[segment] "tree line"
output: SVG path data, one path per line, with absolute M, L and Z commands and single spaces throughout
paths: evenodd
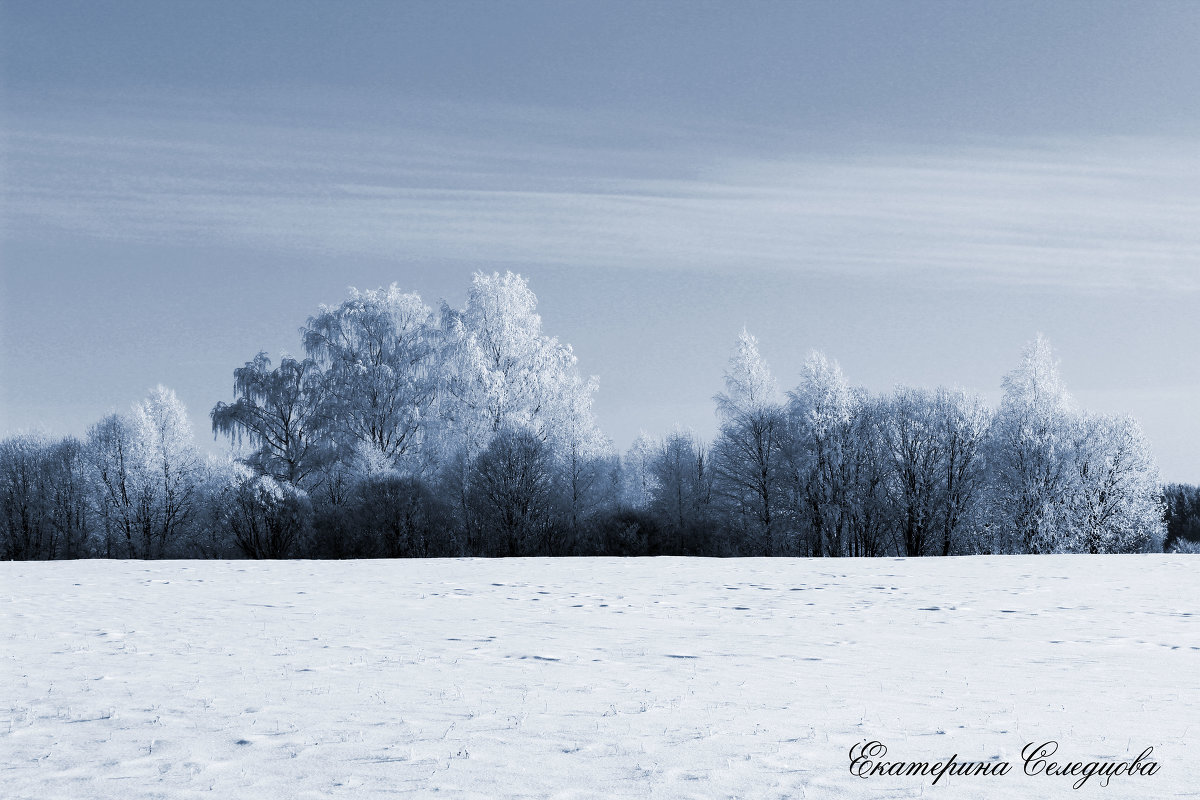
M 272 360 L 262 351 L 233 371 L 233 397 L 210 410 L 212 431 L 231 445 L 223 457 L 202 457 L 185 410 L 173 392 L 160 385 L 126 414 L 112 414 L 90 427 L 83 439 L 19 435 L 0 441 L 0 559 L 209 557 L 289 558 L 576 555 L 930 556 L 987 553 L 1120 553 L 1186 549 L 1200 538 L 1200 495 L 1194 487 L 1163 487 L 1140 427 L 1132 418 L 1081 411 L 1065 389 L 1049 344 L 1039 335 L 1003 381 L 1003 398 L 996 409 L 968 390 L 900 388 L 879 395 L 850 385 L 837 363 L 814 351 L 804 363 L 797 385 L 783 393 L 749 332 L 738 335 L 715 405 L 720 430 L 711 443 L 682 428 L 659 436 L 641 435 L 623 455 L 601 432 L 591 409 L 598 382 L 581 374 L 571 348 L 543 332 L 535 296 L 521 276 L 478 273 L 462 308 L 433 308 L 398 287 L 351 293 L 340 305 L 320 307 L 300 330 L 303 356 Z

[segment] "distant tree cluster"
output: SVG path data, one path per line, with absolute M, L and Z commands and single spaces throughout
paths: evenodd
M 849 385 L 837 364 L 816 352 L 808 357 L 797 386 L 782 394 L 750 333 L 740 334 L 715 403 L 721 429 L 711 444 L 680 428 L 660 438 L 641 434 L 622 458 L 599 430 L 591 407 L 598 382 L 580 375 L 572 348 L 543 333 L 534 295 L 520 275 L 476 274 L 464 307 L 434 309 L 396 287 L 352 293 L 340 305 L 320 308 L 301 329 L 302 357 L 257 355 L 234 371 L 234 398 L 211 409 L 212 430 L 232 444 L 225 459 L 200 456 L 185 411 L 173 392 L 160 386 L 127 414 L 113 414 L 91 427 L 83 440 L 21 435 L 0 441 L 0 559 L 217 557 L 288 558 L 574 555 L 928 556 L 978 553 L 1155 552 L 1168 543 L 1200 541 L 1200 498 L 1193 487 L 1161 487 L 1141 430 L 1133 419 L 1081 412 L 1066 392 L 1048 344 L 1039 336 L 1004 380 L 1004 397 L 996 410 L 964 390 L 904 388 L 879 396 Z
M 0 441 L 0 555 L 5 559 L 49 559 L 94 556 L 116 558 L 157 558 L 176 554 L 180 536 L 191 529 L 201 507 L 212 498 L 202 497 L 210 470 L 194 446 L 192 428 L 174 392 L 159 386 L 127 415 L 112 415 L 91 426 L 84 441 L 69 437 L 55 442 L 36 435 L 20 435 Z
M 1163 548 L 1169 552 L 1177 552 L 1200 553 L 1200 486 L 1180 484 L 1172 484 L 1165 488 L 1166 516 L 1166 539 Z
M 842 556 L 918 556 L 981 553 L 1111 553 L 1161 550 L 1164 537 L 1164 502 L 1156 467 L 1138 423 L 1130 418 L 1078 411 L 1064 387 L 1048 343 L 1040 336 L 1025 349 L 1020 365 L 1004 378 L 1000 408 L 990 410 L 978 396 L 958 389 L 925 390 L 901 387 L 879 397 L 849 385 L 837 364 L 816 352 L 806 360 L 798 386 L 782 398 L 752 336 L 743 331 L 725 376 L 726 390 L 716 398 L 722 429 L 707 453 L 696 444 L 691 451 L 696 462 L 711 461 L 711 487 L 706 490 L 706 511 L 738 552 L 765 555 Z M 663 485 L 651 481 L 649 497 L 660 496 Z M 656 445 L 642 441 L 637 448 L 654 450 Z M 632 452 L 626 460 L 635 464 L 641 456 Z

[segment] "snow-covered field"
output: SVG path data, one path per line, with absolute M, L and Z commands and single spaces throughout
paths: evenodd
M 1079 556 L 907 560 L 570 559 L 319 562 L 77 562 L 0 564 L 0 796 L 7 798 L 559 797 L 564 798 L 1083 797 L 1200 797 L 1200 558 Z M 1159 773 L 1070 788 L 1074 778 L 1023 775 L 1020 752 L 1025 743 L 1058 740 L 1060 760 L 1125 760 L 1152 746 Z M 1008 760 L 1013 772 L 994 777 L 853 777 L 847 751 L 865 739 L 887 744 L 889 761 Z

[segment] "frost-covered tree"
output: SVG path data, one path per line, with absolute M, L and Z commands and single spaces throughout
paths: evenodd
M 32 560 L 85 557 L 92 554 L 92 532 L 93 527 L 91 475 L 82 443 L 73 437 L 53 440 L 39 434 L 20 434 L 0 441 L 0 560 Z
M 50 524 L 54 534 L 54 557 L 79 558 L 92 554 L 92 534 L 91 475 L 83 443 L 73 437 L 66 437 L 53 443 L 46 449 L 44 467 L 48 477 L 48 508 Z
M 329 457 L 331 450 L 327 434 L 332 426 L 324 414 L 331 409 L 323 402 L 324 376 L 312 359 L 298 360 L 285 356 L 274 369 L 266 353 L 260 352 L 253 360 L 234 370 L 234 392 L 237 398 L 231 405 L 220 401 L 211 411 L 213 434 L 225 434 L 235 445 L 246 441 L 255 449 L 244 461 L 259 473 L 295 485 L 308 485 Z
M 1172 484 L 1164 487 L 1164 498 L 1166 506 L 1165 516 L 1167 528 L 1167 534 L 1164 543 L 1164 551 L 1171 552 L 1178 546 L 1189 548 L 1195 547 L 1200 541 L 1200 486 L 1184 484 Z
M 566 532 L 575 540 L 580 536 L 582 526 L 604 502 L 613 500 L 613 455 L 611 442 L 601 436 L 590 412 L 575 417 L 564 426 L 564 437 L 558 448 L 558 468 L 564 505 Z
M 576 541 L 582 535 L 582 525 L 612 493 L 612 462 L 615 457 L 611 441 L 601 433 L 592 410 L 597 381 L 595 377 L 585 378 L 578 373 L 573 354 L 568 365 L 564 365 L 557 392 L 560 405 L 549 442 L 557 452 L 559 478 L 563 502 L 566 534 Z
M 993 511 L 1009 540 L 1006 546 L 1024 552 L 1059 552 L 1067 546 L 1072 526 L 1068 508 L 1072 463 L 1072 431 L 1076 417 L 1074 404 L 1063 382 L 1049 342 L 1040 334 L 1023 349 L 1021 364 L 1004 377 L 1002 399 L 993 428 L 991 455 L 995 470 L 992 483 Z
M 715 396 L 718 416 L 724 421 L 740 418 L 777 404 L 780 398 L 777 384 L 765 360 L 760 354 L 756 337 L 743 328 L 737 339 L 734 352 L 731 356 L 724 374 L 725 390 Z
M 662 443 L 642 430 L 621 459 L 621 502 L 626 506 L 633 509 L 643 509 L 647 508 L 656 489 L 656 484 L 653 469 L 653 462 Z
M 784 550 L 780 474 L 787 435 L 787 421 L 780 401 L 778 387 L 759 351 L 757 340 L 743 328 L 724 375 L 725 390 L 714 397 L 721 426 L 719 435 L 713 446 L 714 490 L 722 498 L 731 522 L 741 529 L 751 552 L 773 555 Z
M 197 513 L 207 469 L 194 443 L 194 435 L 184 407 L 173 391 L 159 385 L 127 415 L 110 415 L 89 429 L 84 451 L 91 470 L 96 517 L 103 532 L 102 550 L 108 555 L 120 555 L 131 558 L 156 558 L 173 553 Z
M 590 418 L 592 398 L 597 390 L 596 378 L 584 379 L 578 374 L 577 360 L 570 346 L 542 333 L 541 317 L 536 313 L 537 299 L 521 276 L 509 272 L 504 275 L 476 273 L 463 311 L 443 311 L 443 331 L 446 338 L 445 385 L 455 407 L 445 412 L 475 453 L 497 432 L 505 427 L 522 427 L 557 446 L 572 437 L 589 441 L 599 437 Z
M 423 445 L 436 421 L 431 413 L 437 398 L 437 328 L 429 309 L 416 294 L 402 293 L 395 284 L 386 289 L 361 291 L 351 288 L 349 298 L 336 307 L 322 306 L 318 314 L 310 318 L 301 332 L 307 354 L 323 373 L 320 419 L 328 422 L 333 432 L 352 450 L 360 444 L 377 451 L 397 467 L 409 473 L 422 473 L 427 467 Z
M 171 552 L 181 534 L 196 514 L 199 489 L 204 476 L 204 464 L 194 443 L 194 434 L 185 409 L 173 390 L 158 384 L 142 402 L 134 406 L 130 421 L 137 464 L 135 468 L 142 539 L 141 558 L 161 557 Z
M 790 401 L 788 411 L 792 427 L 788 457 L 788 479 L 797 516 L 803 528 L 806 555 L 817 556 L 843 555 L 850 541 L 855 488 L 855 425 L 860 403 L 837 363 L 815 350 L 803 363 L 800 383 L 789 395 Z
M 607 453 L 609 445 L 597 428 L 591 408 L 598 381 L 580 376 L 572 348 L 543 333 L 540 316 L 536 312 L 537 299 L 522 277 L 509 272 L 504 275 L 476 273 L 464 308 L 460 311 L 443 308 L 441 333 L 443 342 L 441 383 L 444 399 L 440 406 L 443 434 L 441 462 L 451 466 L 446 475 L 457 488 L 465 523 L 474 462 L 501 430 L 523 430 L 542 441 L 563 476 L 564 489 L 578 516 L 593 482 L 595 460 Z
M 1067 547 L 1074 551 L 1092 553 L 1119 553 L 1161 551 L 1166 533 L 1164 519 L 1165 506 L 1157 468 L 1139 424 L 1130 417 L 1085 414 L 1078 418 L 1073 451 L 1072 490 L 1069 521 L 1072 529 L 1066 534 Z
M 885 419 L 885 404 L 860 387 L 852 390 L 852 416 L 844 452 L 846 456 L 843 478 L 848 488 L 845 494 L 846 535 L 841 549 L 832 552 L 855 557 L 873 557 L 903 550 L 894 540 L 899 526 L 887 497 L 888 468 L 883 431 Z

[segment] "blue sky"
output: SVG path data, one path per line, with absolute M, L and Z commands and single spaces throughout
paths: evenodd
M 802 358 L 815 346 L 840 361 L 852 380 L 879 392 L 897 383 L 966 385 L 995 398 L 1023 343 L 1043 331 L 1057 348 L 1068 385 L 1084 406 L 1141 417 L 1167 479 L 1200 481 L 1200 110 L 1200 5 L 1192 3 L 17 3 L 0 0 L 0 354 L 0 434 L 35 427 L 72 434 L 161 381 L 179 391 L 207 441 L 206 410 L 229 395 L 233 369 L 260 349 L 297 351 L 296 329 L 318 304 L 339 301 L 345 289 L 399 283 L 433 301 L 461 302 L 473 270 L 512 269 L 529 276 L 549 332 L 574 345 L 584 370 L 601 378 L 597 409 L 603 426 L 623 448 L 641 427 L 657 433 L 678 422 L 711 436 L 721 370 L 743 323 L 755 333 L 783 386 L 794 385 Z

